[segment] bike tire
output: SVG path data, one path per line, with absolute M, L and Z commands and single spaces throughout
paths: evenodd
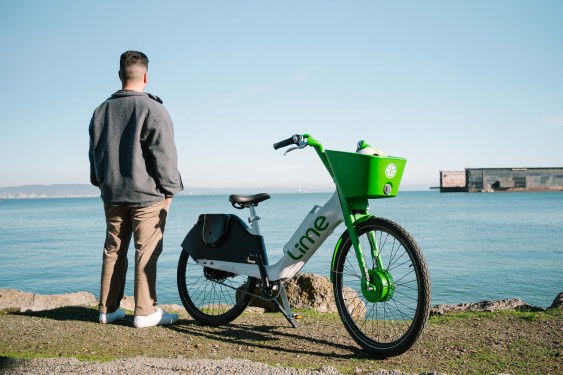
M 348 231 L 344 234 L 338 246 L 333 271 L 333 287 L 337 309 L 346 329 L 352 337 L 365 351 L 377 357 L 387 357 L 399 355 L 411 348 L 421 335 L 429 315 L 431 296 L 431 290 L 429 274 L 422 252 L 410 234 L 399 225 L 389 220 L 381 218 L 371 218 L 355 226 L 368 269 L 375 264 L 370 251 L 368 233 L 374 230 L 384 268 L 393 276 L 394 291 L 388 300 L 380 302 L 369 302 L 361 290 L 361 279 L 363 274 L 360 270 L 355 252 Z
M 256 278 L 205 268 L 197 264 L 186 252 L 182 251 L 179 260 L 177 272 L 177 284 L 180 297 L 183 304 L 188 313 L 199 323 L 212 326 L 218 326 L 230 323 L 244 311 L 252 298 L 251 294 L 254 290 L 257 282 Z

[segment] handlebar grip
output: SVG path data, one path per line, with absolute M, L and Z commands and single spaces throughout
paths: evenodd
M 293 135 L 293 136 L 285 140 L 276 143 L 275 142 L 273 146 L 276 150 L 280 148 L 288 146 L 294 144 L 298 144 L 300 138 L 299 135 Z

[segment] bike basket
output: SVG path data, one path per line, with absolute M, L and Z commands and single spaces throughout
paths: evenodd
M 333 175 L 336 183 L 339 187 L 345 198 L 365 198 L 369 199 L 393 197 L 397 195 L 402 176 L 406 162 L 404 158 L 370 155 L 366 155 L 357 153 L 326 150 L 325 154 L 332 169 Z

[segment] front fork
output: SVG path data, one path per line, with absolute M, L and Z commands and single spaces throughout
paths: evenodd
M 344 221 L 354 249 L 359 268 L 362 272 L 361 287 L 363 296 L 370 302 L 381 302 L 386 301 L 392 298 L 394 291 L 394 283 L 391 274 L 384 268 L 380 253 L 375 231 L 370 231 L 366 233 L 370 250 L 372 265 L 367 265 L 363 250 L 360 243 L 357 229 L 360 224 L 373 217 L 369 212 L 369 207 L 367 199 L 360 199 L 354 200 L 344 199 L 339 194 L 343 211 Z

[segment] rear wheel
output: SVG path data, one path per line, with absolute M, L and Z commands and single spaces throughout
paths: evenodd
M 368 270 L 369 278 L 363 277 L 365 273 L 358 265 L 357 257 L 349 235 L 346 233 L 339 244 L 333 270 L 334 290 L 337 309 L 346 328 L 356 342 L 371 354 L 382 357 L 399 355 L 405 352 L 414 344 L 421 334 L 429 314 L 431 289 L 427 267 L 421 251 L 415 241 L 404 229 L 394 222 L 380 218 L 372 218 L 356 226 L 361 247 Z M 374 237 L 378 246 L 382 268 L 377 267 L 378 262 L 373 258 L 370 250 Z M 370 283 L 370 288 L 366 288 L 366 281 Z
M 253 292 L 256 285 L 256 278 L 244 276 L 200 266 L 183 250 L 178 263 L 177 278 L 178 291 L 182 302 L 188 313 L 197 321 L 203 324 L 215 326 L 226 324 L 237 318 L 246 308 L 252 297 L 248 292 Z

